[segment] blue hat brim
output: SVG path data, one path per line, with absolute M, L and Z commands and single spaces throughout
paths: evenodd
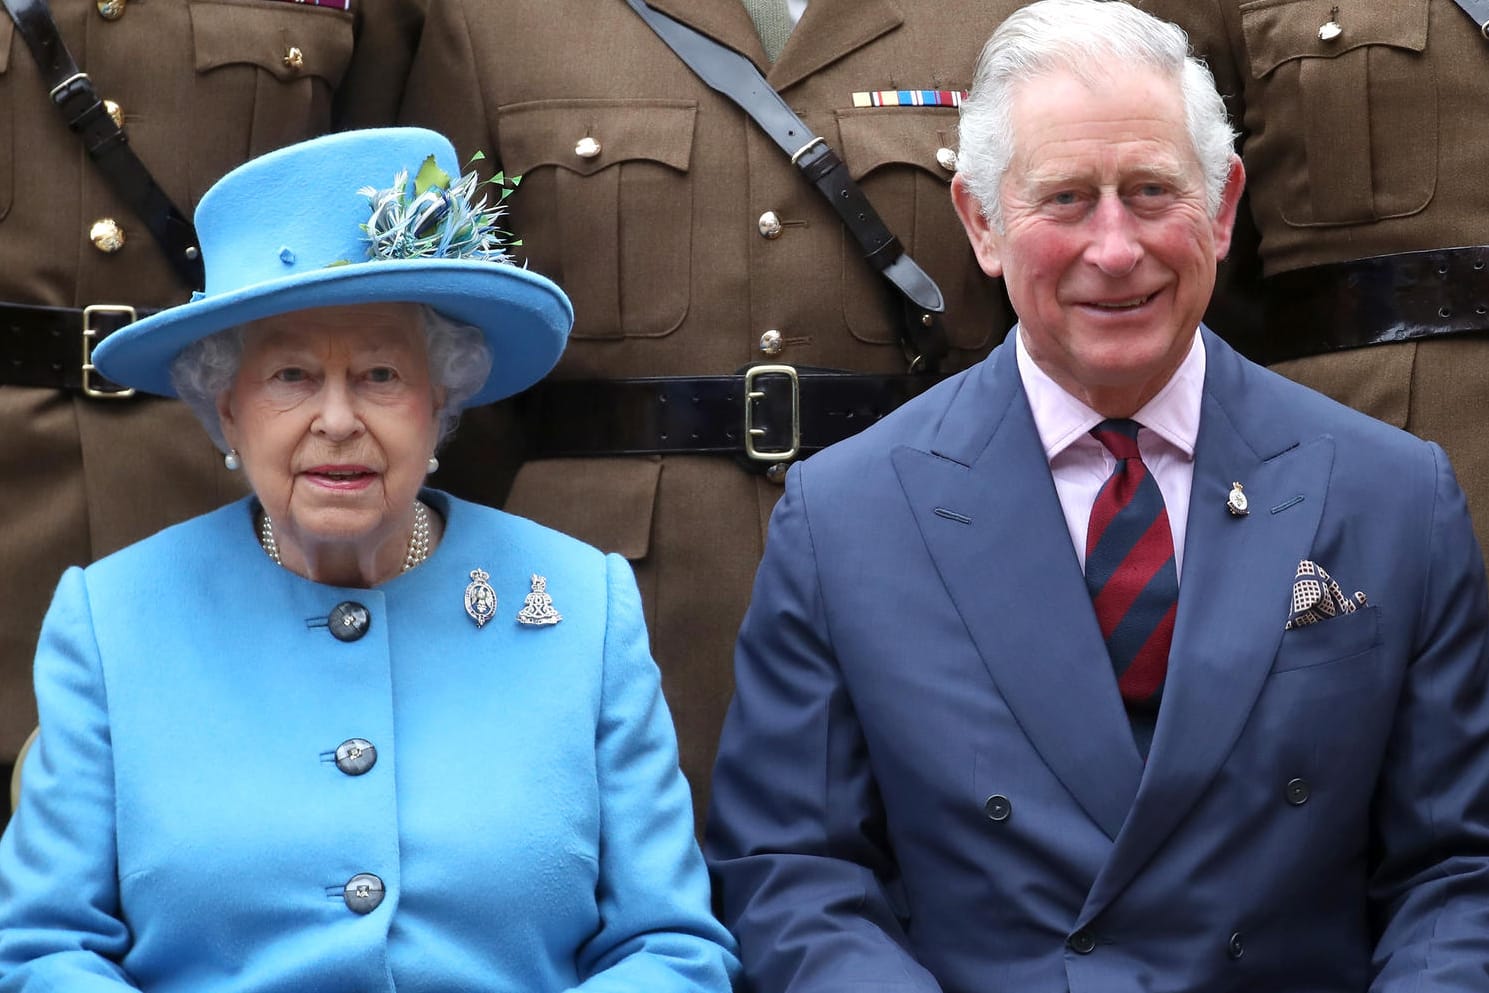
M 553 368 L 562 353 L 574 317 L 570 301 L 549 279 L 514 265 L 452 258 L 363 262 L 336 266 L 260 283 L 175 306 L 134 323 L 110 335 L 93 351 L 94 364 L 102 375 L 115 382 L 158 395 L 175 397 L 168 370 L 182 348 L 214 333 L 255 320 L 306 309 L 359 304 L 405 302 L 428 305 L 451 320 L 479 328 L 492 352 L 494 364 L 485 384 L 465 405 L 479 406 L 516 394 L 537 382 Z

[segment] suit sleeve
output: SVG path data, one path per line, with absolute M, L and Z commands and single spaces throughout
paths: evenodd
M 1484 569 L 1463 496 L 1442 450 L 1431 445 L 1437 471 L 1430 524 L 1424 547 L 1427 581 L 1417 612 L 1417 635 L 1375 801 L 1374 840 L 1377 855 L 1371 885 L 1372 909 L 1378 935 L 1371 993 L 1483 990 L 1489 978 L 1489 614 Z
M 721 914 L 738 938 L 747 986 L 758 993 L 876 990 L 882 993 L 935 993 L 940 987 L 910 951 L 895 896 L 898 874 L 885 834 L 885 818 L 849 691 L 835 657 L 818 579 L 818 560 L 805 493 L 805 465 L 791 470 L 784 494 L 772 516 L 765 553 L 736 649 L 736 694 L 727 717 L 715 772 L 706 847 Z
M 131 941 L 120 914 L 115 838 L 113 769 L 104 682 L 93 631 L 84 574 L 76 567 L 64 574 L 42 629 L 36 664 L 36 689 L 41 732 L 26 761 L 20 805 L 0 844 L 0 991 L 7 993 L 65 991 L 69 993 L 114 993 L 135 988 L 119 964 Z
M 595 935 L 580 948 L 577 957 L 584 993 L 668 993 L 672 991 L 727 992 L 738 967 L 733 939 L 711 913 L 707 874 L 694 837 L 690 793 L 679 768 L 675 732 L 661 692 L 659 671 L 651 658 L 639 595 L 629 565 L 617 554 L 606 557 L 609 593 L 602 699 L 596 741 L 601 827 L 599 879 L 596 892 L 601 924 Z

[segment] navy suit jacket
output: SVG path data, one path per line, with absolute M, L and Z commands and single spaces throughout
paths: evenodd
M 1207 368 L 1176 628 L 1156 734 L 1146 766 L 1136 748 L 1009 345 L 857 436 L 793 469 L 776 513 L 736 657 L 737 689 L 720 748 L 707 848 L 721 912 L 740 940 L 749 983 L 756 992 L 844 990 L 1043 993 L 1147 991 L 1305 993 L 1489 989 L 1489 594 L 1463 497 L 1441 449 L 1336 404 L 1246 361 L 1206 330 Z M 1294 577 L 1301 559 L 1313 559 L 1370 606 L 1315 625 L 1285 632 Z M 1252 512 L 1237 518 L 1225 508 L 1233 481 L 1243 482 Z

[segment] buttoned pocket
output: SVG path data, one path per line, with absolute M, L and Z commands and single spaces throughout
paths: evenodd
M 957 113 L 953 108 L 925 107 L 853 108 L 837 112 L 840 154 L 881 218 L 917 263 L 936 281 L 947 301 L 966 301 L 969 314 L 986 314 L 999 308 L 997 284 L 982 274 L 953 209 L 949 191 L 957 139 Z M 860 340 L 873 343 L 898 343 L 900 306 L 889 283 L 863 260 L 861 248 L 845 228 L 842 233 L 845 320 L 851 333 Z M 993 327 L 948 313 L 946 325 L 953 346 L 972 349 L 985 346 Z
M 1424 61 L 1429 11 L 1429 0 L 1393 0 L 1389 3 L 1349 4 L 1333 9 L 1317 0 L 1255 0 L 1239 7 L 1249 69 L 1258 84 L 1248 88 L 1248 125 L 1265 122 L 1252 136 L 1264 155 L 1279 158 L 1280 208 L 1284 222 L 1296 227 L 1347 225 L 1412 214 L 1423 210 L 1434 194 L 1438 153 L 1438 98 L 1434 74 Z
M 191 184 L 194 200 L 229 169 L 248 159 L 330 130 L 332 99 L 350 61 L 354 45 L 352 14 L 328 7 L 277 0 L 191 0 L 190 11 L 196 82 L 190 93 L 191 113 L 181 115 L 199 135 L 193 144 L 200 156 L 192 164 Z
M 521 236 L 530 266 L 564 286 L 575 307 L 575 326 L 570 336 L 578 340 L 665 337 L 683 322 L 689 301 L 693 190 L 689 174 L 697 106 L 691 101 L 639 99 L 565 99 L 524 102 L 498 108 L 497 122 L 503 169 L 522 178 L 521 194 L 512 198 L 512 228 Z
M 1371 604 L 1346 614 L 1284 632 L 1272 670 L 1274 674 L 1317 667 L 1354 658 L 1371 652 L 1380 645 L 1379 607 Z
M 13 201 L 14 177 L 14 162 L 16 146 L 13 106 L 15 82 L 9 71 L 14 30 L 13 21 L 7 16 L 0 16 L 0 222 L 8 215 Z

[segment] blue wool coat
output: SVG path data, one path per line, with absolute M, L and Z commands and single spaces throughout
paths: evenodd
M 0 846 L 0 990 L 303 993 L 342 991 L 726 991 L 735 965 L 730 937 L 710 915 L 707 881 L 693 838 L 690 804 L 631 572 L 623 560 L 511 515 L 426 492 L 447 523 L 444 538 L 425 564 L 374 589 L 340 589 L 307 581 L 271 563 L 256 542 L 249 500 L 182 524 L 62 579 L 44 627 L 35 670 L 42 733 L 27 763 L 22 804 Z M 464 610 L 464 592 L 475 568 L 487 571 L 499 601 L 495 618 L 479 629 Z M 516 623 L 534 574 L 543 575 L 562 622 L 542 628 Z M 354 913 L 342 891 L 361 872 L 380 877 L 387 895 L 369 914 Z M 357 641 L 333 638 L 326 619 L 347 601 L 365 606 L 371 622 Z M 340 771 L 335 749 L 353 737 L 373 743 L 377 762 L 361 776 Z

